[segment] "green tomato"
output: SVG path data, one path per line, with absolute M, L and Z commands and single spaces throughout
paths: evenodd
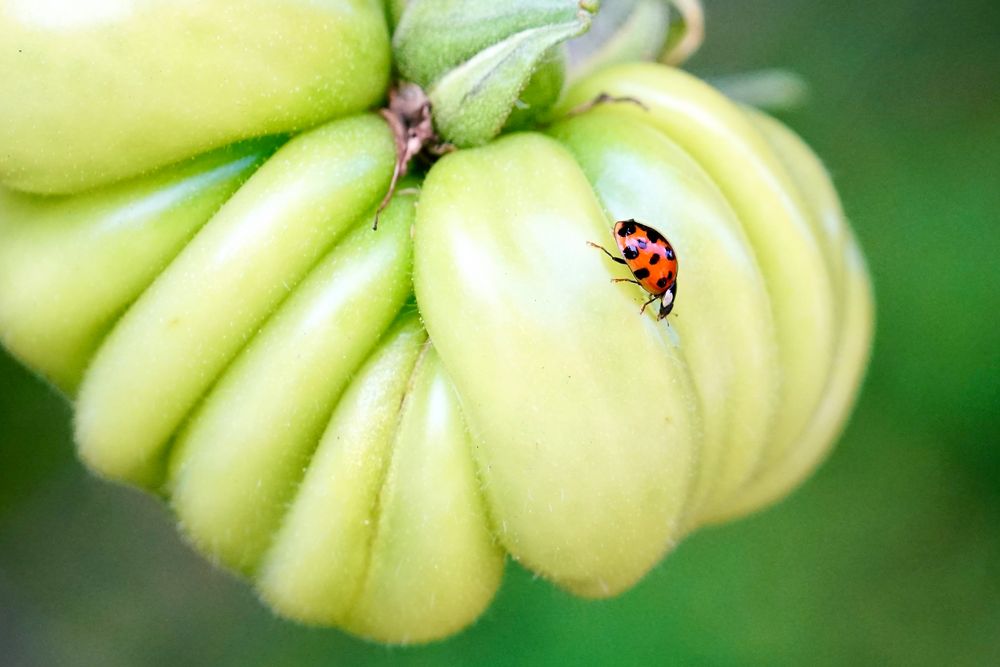
M 424 174 L 404 179 L 373 232 L 371 222 L 393 174 L 396 143 L 385 119 L 357 109 L 381 94 L 385 64 L 377 59 L 347 68 L 321 67 L 359 95 L 334 94 L 346 105 L 279 128 L 238 117 L 239 133 L 180 129 L 148 140 L 162 149 L 122 153 L 110 143 L 69 169 L 47 149 L 13 151 L 37 167 L 32 178 L 58 189 L 134 176 L 73 195 L 50 197 L 11 191 L 0 192 L 0 336 L 6 348 L 72 398 L 80 456 L 96 473 L 163 495 L 188 539 L 209 558 L 252 579 L 265 600 L 285 616 L 390 642 L 426 642 L 464 628 L 484 610 L 500 584 L 505 554 L 576 595 L 604 598 L 630 588 L 686 534 L 701 525 L 745 514 L 782 497 L 817 466 L 844 422 L 863 374 L 872 329 L 868 274 L 825 171 L 806 146 L 776 121 L 736 105 L 689 75 L 658 65 L 618 66 L 577 82 L 543 131 L 515 133 L 445 156 Z M 665 322 L 638 312 L 647 295 L 634 284 L 610 282 L 630 274 L 587 243 L 615 249 L 611 225 L 636 217 L 670 238 L 680 262 L 676 309 Z M 290 129 L 341 115 L 295 137 L 238 143 L 143 175 L 139 172 L 246 134 Z M 634 97 L 644 104 L 610 103 L 576 115 L 565 112 L 603 92 Z M 83 126 L 68 126 L 65 159 L 82 159 Z M 273 11 L 327 12 L 346 5 L 276 3 Z M 158 117 L 145 110 L 128 120 L 129 132 L 150 128 Z M 357 25 L 338 25 L 337 34 L 366 30 L 368 5 L 357 5 Z M 368 99 L 356 83 L 378 78 Z M 380 7 L 373 34 L 385 35 Z M 304 20 L 289 31 L 321 29 Z M 45 120 L 55 129 L 71 115 Z M 153 85 L 149 95 L 177 95 Z

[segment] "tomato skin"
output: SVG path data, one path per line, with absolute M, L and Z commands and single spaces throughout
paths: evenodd
M 103 475 L 159 488 L 164 478 L 165 450 L 176 441 L 177 432 L 231 364 L 302 281 L 319 266 L 317 262 L 342 240 L 387 188 L 394 158 L 394 143 L 385 121 L 373 114 L 364 114 L 327 123 L 288 142 L 230 198 L 115 324 L 93 356 L 76 397 L 75 433 L 81 457 Z
M 733 207 L 697 162 L 666 135 L 646 122 L 632 122 L 624 106 L 607 107 L 555 124 L 548 132 L 572 153 L 589 180 L 602 206 L 613 219 L 638 218 L 667 235 L 685 267 L 683 292 L 669 320 L 670 330 L 681 340 L 686 362 L 692 373 L 704 418 L 698 468 L 685 525 L 696 526 L 756 474 L 771 439 L 781 375 L 772 309 L 763 274 L 753 248 Z M 635 287 L 627 284 L 638 310 L 642 295 Z
M 844 332 L 844 324 L 836 320 L 838 302 L 844 298 L 844 286 L 834 281 L 824 247 L 828 241 L 818 228 L 817 214 L 810 202 L 811 192 L 798 188 L 790 170 L 752 120 L 752 115 L 700 80 L 679 70 L 641 63 L 608 68 L 573 86 L 564 103 L 568 109 L 602 92 L 617 97 L 634 97 L 643 101 L 645 110 L 631 105 L 618 105 L 622 117 L 654 127 L 690 155 L 721 191 L 737 215 L 766 285 L 774 326 L 781 377 L 779 402 L 783 418 L 776 419 L 764 460 L 765 465 L 780 461 L 795 449 L 821 401 L 830 379 L 835 349 Z M 847 228 L 841 216 L 840 226 Z
M 0 324 L 4 345 L 67 396 L 73 397 L 96 350 L 125 307 L 143 293 L 214 214 L 280 145 L 277 139 L 267 138 L 229 146 L 143 177 L 73 197 L 43 197 L 0 189 Z M 44 308 L 39 307 L 38 294 L 47 294 Z
M 0 156 L 0 183 L 10 188 L 46 194 L 73 193 L 128 178 L 241 139 L 299 131 L 373 106 L 384 96 L 392 61 L 382 1 L 368 0 L 302 2 L 297 0 L 204 0 L 196 3 L 167 0 L 119 0 L 97 3 L 3 1 L 0 5 L 0 44 L 11 47 L 0 49 Z
M 425 176 L 401 184 L 377 232 L 370 222 L 393 174 L 394 136 L 376 114 L 349 115 L 282 142 L 243 145 L 84 193 L 53 198 L 6 192 L 0 198 L 0 337 L 7 349 L 74 396 L 80 458 L 97 473 L 165 495 L 191 542 L 209 558 L 254 580 L 264 599 L 283 615 L 391 642 L 428 641 L 458 631 L 480 615 L 499 586 L 505 554 L 577 596 L 608 597 L 634 586 L 684 535 L 703 524 L 741 515 L 781 497 L 808 475 L 832 444 L 861 382 L 871 333 L 871 297 L 865 265 L 823 169 L 801 141 L 775 122 L 737 107 L 683 72 L 628 66 L 581 80 L 568 96 L 573 105 L 601 89 L 637 96 L 647 108 L 612 104 L 443 156 Z M 664 297 L 670 325 L 637 311 L 648 296 Z M 629 271 L 586 246 L 612 236 Z M 783 243 L 808 251 L 809 263 L 774 252 Z M 676 296 L 681 257 L 685 268 L 683 297 Z
M 463 401 L 463 412 L 478 440 L 474 450 L 491 512 L 505 526 L 498 539 L 520 562 L 581 596 L 605 597 L 629 588 L 660 559 L 680 527 L 696 462 L 701 417 L 687 364 L 667 328 L 638 315 L 636 286 L 609 283 L 620 271 L 586 243 L 607 234 L 610 224 L 573 155 L 550 137 L 523 132 L 496 140 L 486 147 L 449 154 L 434 166 L 423 185 L 416 223 L 414 280 L 417 298 L 427 330 Z M 657 399 L 645 402 L 641 417 L 622 418 L 638 390 Z M 629 550 L 608 550 L 601 544 L 631 544 Z

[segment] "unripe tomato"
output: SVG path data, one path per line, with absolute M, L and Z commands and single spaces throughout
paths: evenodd
M 190 32 L 200 25 L 212 32 L 231 6 L 220 3 L 121 3 L 139 14 L 106 17 L 34 61 L 36 85 L 19 76 L 2 85 L 50 87 L 66 70 L 65 48 L 84 55 L 84 77 L 66 93 L 67 104 L 28 132 L 25 109 L 2 110 L 0 174 L 10 189 L 0 192 L 0 333 L 4 346 L 73 400 L 80 456 L 98 474 L 161 494 L 176 512 L 183 534 L 209 558 L 254 580 L 263 598 L 285 616 L 391 642 L 426 641 L 456 632 L 479 616 L 500 584 L 505 554 L 576 595 L 604 598 L 630 588 L 686 534 L 703 524 L 743 515 L 783 496 L 820 462 L 846 418 L 863 373 L 871 335 L 872 303 L 865 265 L 823 167 L 802 141 L 773 119 L 734 103 L 688 74 L 661 65 L 635 64 L 606 69 L 577 82 L 544 125 L 453 152 L 401 181 L 375 232 L 370 225 L 392 179 L 397 143 L 387 119 L 363 110 L 384 91 L 388 57 L 381 6 L 337 3 L 273 3 L 239 30 L 262 28 L 275 11 L 291 22 L 253 58 L 273 57 L 292 41 L 315 45 L 274 75 L 316 86 L 293 96 L 227 99 L 254 62 L 231 63 Z M 148 39 L 153 20 L 187 26 L 184 48 L 226 73 L 223 84 L 186 113 L 150 110 L 176 99 L 188 73 L 168 85 L 141 86 L 142 58 L 123 72 L 113 96 L 136 95 L 136 110 L 94 130 L 71 112 L 106 52 L 87 52 L 85 39 Z M 668 237 L 681 267 L 674 310 L 664 321 L 639 307 L 648 298 L 626 269 L 587 244 L 614 248 L 613 223 L 638 219 Z M 0 30 L 27 37 L 30 14 L 9 14 Z M 311 130 L 209 149 L 241 138 L 313 125 Z M 642 103 L 612 102 L 573 112 L 603 92 Z M 121 149 L 144 132 L 163 132 L 134 152 Z

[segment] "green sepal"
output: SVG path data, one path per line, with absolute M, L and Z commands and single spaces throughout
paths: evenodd
M 527 130 L 536 124 L 545 111 L 549 110 L 557 101 L 566 83 L 568 64 L 568 56 L 564 45 L 558 45 L 544 55 L 539 65 L 518 98 L 504 126 L 502 131 Z
M 532 76 L 552 48 L 569 39 L 584 33 L 589 27 L 592 15 L 582 10 L 573 21 L 522 31 L 483 51 L 465 63 L 449 72 L 426 91 L 432 105 L 435 128 L 444 140 L 459 147 L 479 146 L 499 134 Z
M 575 22 L 579 13 L 596 12 L 598 3 L 578 0 L 515 0 L 499 3 L 488 0 L 412 0 L 406 4 L 393 36 L 393 49 L 398 69 L 404 78 L 425 87 L 429 86 L 451 70 L 468 61 L 485 49 L 527 30 Z
M 659 57 L 660 62 L 675 66 L 679 65 L 692 55 L 700 46 L 704 38 L 704 12 L 701 0 L 666 0 L 672 9 L 670 24 L 663 50 Z
M 596 0 L 518 0 L 502 3 L 484 1 L 458 2 L 454 0 L 414 0 L 407 3 L 394 35 L 393 46 L 397 67 L 402 78 L 420 85 L 427 93 L 432 105 L 435 129 L 443 141 L 462 147 L 480 145 L 497 135 L 505 127 L 522 126 L 551 106 L 561 93 L 566 71 L 566 58 L 556 46 L 587 31 L 599 4 Z
M 584 36 L 570 43 L 569 48 L 571 77 L 575 79 L 610 65 L 628 62 L 656 60 L 663 51 L 674 26 L 675 15 L 671 12 L 669 0 L 631 0 L 606 7 L 595 21 L 592 29 Z

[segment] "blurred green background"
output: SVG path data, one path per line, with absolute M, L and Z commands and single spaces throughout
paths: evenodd
M 869 378 L 853 419 L 833 456 L 813 479 L 780 506 L 735 524 L 705 530 L 686 541 L 634 590 L 609 602 L 576 601 L 512 565 L 495 604 L 475 626 L 450 641 L 416 649 L 384 648 L 359 641 L 336 631 L 300 627 L 273 617 L 245 585 L 208 565 L 181 543 L 163 506 L 145 495 L 96 481 L 73 458 L 69 407 L 7 356 L 0 356 L 0 664 L 32 666 L 442 664 L 473 662 L 502 665 L 562 663 L 761 665 L 999 665 L 1000 661 L 1000 170 L 1000 9 L 990 1 L 707 0 L 708 42 L 689 67 L 706 77 L 774 66 L 793 69 L 811 84 L 808 105 L 783 117 L 815 147 L 832 172 L 871 264 L 878 300 L 878 332 Z

